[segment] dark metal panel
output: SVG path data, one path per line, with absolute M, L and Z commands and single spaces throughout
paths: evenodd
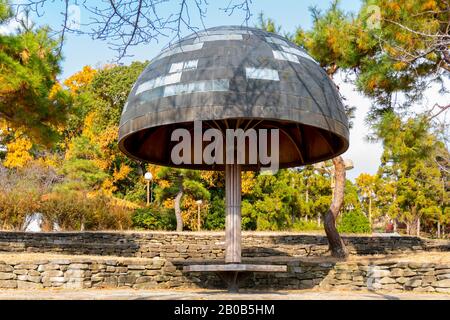
M 261 124 L 284 128 L 287 124 L 294 125 L 290 130 L 292 136 L 300 136 L 305 156 L 293 159 L 291 155 L 299 153 L 292 148 L 299 148 L 284 141 L 281 145 L 283 167 L 304 164 L 331 158 L 345 151 L 348 147 L 348 121 L 335 86 L 321 67 L 315 62 L 305 57 L 305 51 L 282 37 L 258 29 L 235 26 L 227 26 L 209 29 L 187 37 L 160 54 L 142 73 L 130 94 L 126 111 L 122 115 L 119 133 L 119 148 L 131 157 L 158 164 L 170 165 L 166 156 L 170 150 L 157 150 L 153 148 L 151 153 L 143 147 L 156 146 L 150 142 L 158 140 L 158 146 L 171 146 L 170 140 L 160 145 L 161 139 L 168 139 L 171 130 L 182 125 L 190 128 L 195 120 L 209 121 L 240 118 L 249 121 L 253 119 L 265 120 Z M 272 75 L 265 79 L 247 78 L 246 68 L 267 69 L 272 70 L 261 74 Z M 274 58 L 274 51 L 284 51 L 297 57 L 294 62 Z M 181 63 L 197 60 L 196 68 L 188 69 L 172 68 L 172 64 Z M 149 90 L 136 95 L 139 86 L 146 82 L 159 84 L 153 90 L 149 84 L 144 85 Z M 211 85 L 216 80 L 228 81 L 228 87 Z M 170 75 L 168 84 L 161 80 Z M 170 76 L 174 70 L 182 75 Z M 184 45 L 189 51 L 180 50 Z M 198 90 L 209 92 L 192 92 Z M 244 170 L 251 168 L 244 166 Z M 223 93 L 224 88 L 229 90 Z

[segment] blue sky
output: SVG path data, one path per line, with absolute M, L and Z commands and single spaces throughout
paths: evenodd
M 253 0 L 251 8 L 253 15 L 248 24 L 252 26 L 256 25 L 258 14 L 262 12 L 282 26 L 284 32 L 294 32 L 298 26 L 306 29 L 310 27 L 313 22 L 308 8 L 314 6 L 324 9 L 328 7 L 331 0 L 282 0 L 278 1 L 272 0 Z M 68 37 L 63 50 L 64 57 L 62 78 L 66 78 L 79 70 L 85 65 L 101 65 L 113 61 L 117 53 L 109 48 L 107 43 L 98 40 L 94 41 L 87 36 L 80 36 L 71 34 Z M 241 25 L 244 21 L 244 16 L 242 12 L 236 12 L 230 16 L 221 10 L 228 4 L 229 0 L 209 0 L 208 12 L 204 21 L 206 27 L 212 27 L 222 25 Z M 161 37 L 158 42 L 154 42 L 133 47 L 129 52 L 133 57 L 124 59 L 120 62 L 127 64 L 134 60 L 150 60 L 170 41 L 170 36 L 167 38 Z M 43 8 L 45 15 L 37 20 L 37 24 L 47 24 L 56 29 L 62 24 L 62 2 L 57 0 L 53 4 L 48 0 L 50 4 Z M 359 2 L 348 0 L 341 0 L 341 7 L 348 11 L 357 11 L 359 7 Z M 81 25 L 90 22 L 90 13 L 82 9 L 80 13 Z M 165 9 L 176 12 L 180 0 L 171 0 Z M 201 26 L 200 20 L 192 14 L 193 25 Z M 184 35 L 191 33 L 187 30 Z

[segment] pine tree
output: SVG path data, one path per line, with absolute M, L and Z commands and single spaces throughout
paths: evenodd
M 49 35 L 50 30 L 46 27 L 36 29 L 29 25 L 29 21 L 23 21 L 20 29 L 15 33 L 8 35 L 0 35 L 0 117 L 7 121 L 9 127 L 22 130 L 33 140 L 47 144 L 56 141 L 58 136 L 56 127 L 65 121 L 69 98 L 68 94 L 58 86 L 57 77 L 60 72 L 61 57 L 58 52 L 59 45 L 58 41 L 52 40 Z M 10 8 L 7 2 L 0 0 L 0 25 L 6 24 L 10 15 Z

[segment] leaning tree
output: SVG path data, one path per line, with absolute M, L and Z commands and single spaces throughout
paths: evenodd
M 343 12 L 339 7 L 339 0 L 334 0 L 328 10 L 322 12 L 316 8 L 311 8 L 313 19 L 313 29 L 306 31 L 300 29 L 292 36 L 297 43 L 306 47 L 311 54 L 327 71 L 331 77 L 340 71 L 347 74 L 347 78 L 356 85 L 359 91 L 372 99 L 373 103 L 367 118 L 368 122 L 374 126 L 382 120 L 384 115 L 391 112 L 410 114 L 414 112 L 413 106 L 424 98 L 425 91 L 434 83 L 441 84 L 441 93 L 449 93 L 444 83 L 450 79 L 450 0 L 394 0 L 390 1 L 380 0 L 363 0 L 361 9 L 356 15 Z M 450 108 L 449 104 L 432 103 L 425 113 L 427 120 L 435 123 L 441 138 L 448 144 L 448 124 L 439 117 Z M 332 215 L 336 216 L 340 201 L 344 169 L 335 158 L 336 174 L 336 188 L 333 203 L 327 215 L 329 224 L 324 225 L 326 230 L 333 226 Z M 449 162 L 448 151 L 440 153 L 439 162 L 442 172 L 449 169 L 443 164 Z

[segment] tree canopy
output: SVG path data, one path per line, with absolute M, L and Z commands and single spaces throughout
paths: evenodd
M 57 139 L 58 131 L 58 126 L 64 123 L 70 98 L 57 81 L 57 76 L 60 72 L 61 57 L 57 52 L 59 43 L 49 37 L 49 29 L 45 27 L 39 28 L 28 26 L 26 22 L 22 22 L 21 26 L 17 32 L 10 35 L 0 35 L 0 116 L 6 126 L 24 132 L 26 128 L 26 135 L 47 144 Z M 6 24 L 10 17 L 10 8 L 7 2 L 0 1 L 0 24 Z

